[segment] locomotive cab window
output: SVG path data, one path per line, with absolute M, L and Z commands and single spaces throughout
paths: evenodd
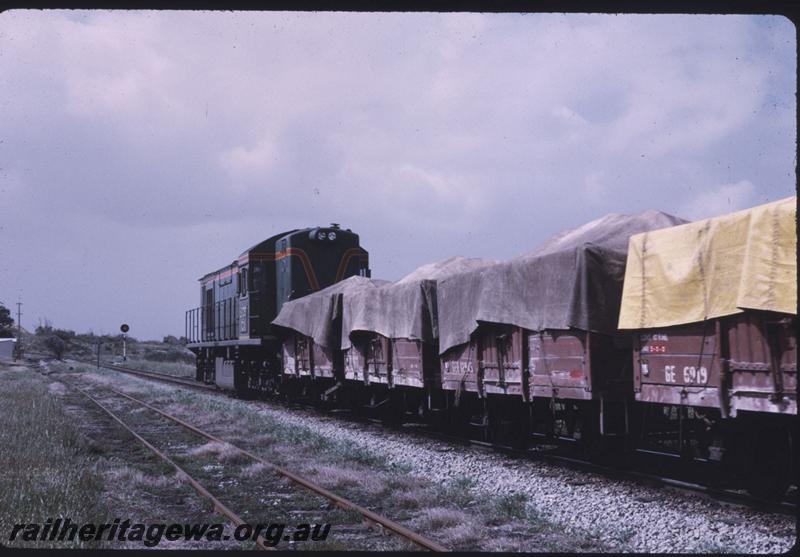
M 239 290 L 242 297 L 246 296 L 248 292 L 248 285 L 247 274 L 248 276 L 247 267 L 241 270 L 239 278 Z

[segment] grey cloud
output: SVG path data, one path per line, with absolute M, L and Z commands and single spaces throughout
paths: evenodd
M 108 304 L 138 317 L 149 336 L 179 332 L 183 309 L 194 303 L 196 276 L 227 262 L 247 246 L 282 229 L 338 221 L 360 233 L 371 254 L 376 277 L 397 278 L 423 263 L 455 255 L 501 258 L 520 254 L 559 229 L 575 226 L 609 212 L 633 212 L 652 207 L 681 215 L 735 184 L 751 184 L 736 203 L 756 203 L 791 195 L 794 184 L 795 46 L 792 24 L 780 17 L 712 16 L 619 16 L 512 14 L 401 14 L 98 12 L 14 12 L 0 14 L 0 71 L 8 81 L 1 93 L 0 193 L 15 207 L 0 206 L 2 257 L 24 263 L 0 268 L 0 294 L 24 287 L 33 315 L 46 313 L 64 327 L 112 327 L 101 308 Z M 49 257 L 67 281 L 54 280 L 39 264 Z M 84 294 L 95 289 L 88 276 L 103 277 L 102 302 Z M 142 303 L 117 299 L 120 284 Z M 132 246 L 124 259 L 116 246 Z

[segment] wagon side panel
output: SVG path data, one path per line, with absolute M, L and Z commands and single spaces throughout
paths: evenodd
M 747 312 L 725 320 L 724 330 L 729 349 L 728 367 L 729 371 L 728 395 L 732 411 L 742 410 L 783 414 L 796 414 L 797 360 L 796 319 L 763 312 Z
M 467 343 L 461 344 L 451 348 L 441 355 L 441 385 L 444 390 L 458 391 L 463 390 L 469 392 L 478 392 L 478 349 L 476 340 L 472 339 Z
M 543 331 L 539 332 L 530 332 L 528 336 L 528 364 L 530 397 L 563 398 L 581 400 L 588 400 L 592 398 L 591 381 L 587 359 L 588 353 L 587 343 L 588 339 L 587 333 L 582 331 Z
M 722 370 L 717 325 L 713 322 L 702 323 L 634 333 L 634 388 L 636 400 L 644 402 L 719 408 L 721 376 Z
M 425 382 L 424 371 L 426 367 L 426 356 L 430 355 L 422 341 L 406 339 L 394 339 L 391 341 L 392 347 L 392 376 L 393 384 L 405 386 L 422 388 Z
M 478 328 L 477 339 L 479 350 L 479 370 L 478 379 L 480 383 L 479 388 L 486 393 L 521 396 L 523 385 L 523 363 L 522 358 L 523 332 L 521 328 L 507 325 L 493 324 L 483 324 Z

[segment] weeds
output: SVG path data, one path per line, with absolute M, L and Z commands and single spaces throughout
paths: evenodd
M 475 480 L 469 477 L 463 476 L 449 481 L 441 489 L 441 498 L 449 502 L 456 507 L 466 507 L 475 504 L 472 492 L 476 484 Z
M 505 519 L 521 519 L 527 517 L 527 498 L 522 494 L 515 493 L 498 496 L 493 500 L 493 509 L 498 517 Z
M 270 462 L 300 470 L 311 479 L 362 504 L 374 504 L 376 494 L 383 497 L 382 507 L 393 510 L 394 518 L 405 521 L 412 528 L 425 533 L 452 549 L 466 550 L 481 549 L 540 551 L 602 551 L 610 548 L 590 535 L 567 534 L 521 494 L 498 495 L 479 490 L 476 481 L 466 475 L 439 485 L 412 475 L 413 468 L 410 464 L 389 462 L 382 454 L 346 439 L 330 439 L 306 423 L 300 423 L 267 406 L 162 386 L 103 370 L 87 374 L 87 379 L 102 382 L 113 381 L 116 388 L 133 393 L 143 393 L 145 399 L 169 409 L 189 421 L 235 443 L 254 448 L 253 452 L 263 455 Z M 243 475 L 254 478 L 264 471 L 260 465 L 243 466 Z M 328 518 L 331 522 L 359 522 L 358 516 L 342 516 L 335 520 L 335 515 Z M 490 540 L 506 539 L 509 543 L 499 544 Z
M 437 530 L 442 528 L 455 526 L 469 522 L 470 516 L 462 511 L 449 507 L 434 507 L 423 510 L 414 522 L 421 531 L 426 531 Z
M 196 372 L 194 364 L 178 361 L 157 361 L 149 359 L 129 359 L 123 364 L 127 367 L 148 371 L 158 372 L 180 377 L 194 377 Z
M 53 396 L 48 396 L 48 386 L 38 377 L 26 372 L 13 371 L 0 373 L 0 446 L 0 524 L 0 532 L 9 533 L 15 523 L 43 523 L 49 518 L 68 517 L 75 522 L 103 522 L 107 515 L 99 503 L 99 496 L 104 486 L 96 462 L 87 453 L 83 439 L 65 413 L 60 400 Z M 10 546 L 25 547 L 103 547 L 103 542 L 82 542 L 77 539 L 73 542 L 50 542 L 44 541 L 26 542 L 5 540 Z

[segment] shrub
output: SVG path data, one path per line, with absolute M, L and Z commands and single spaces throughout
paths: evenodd
M 54 334 L 52 334 L 46 338 L 45 343 L 46 348 L 59 360 L 63 359 L 63 356 L 67 348 L 67 343 L 60 337 Z
M 157 350 L 146 348 L 142 357 L 142 358 L 149 361 L 160 362 L 180 362 L 190 364 L 195 364 L 195 355 L 179 346 L 172 346 L 166 350 Z

